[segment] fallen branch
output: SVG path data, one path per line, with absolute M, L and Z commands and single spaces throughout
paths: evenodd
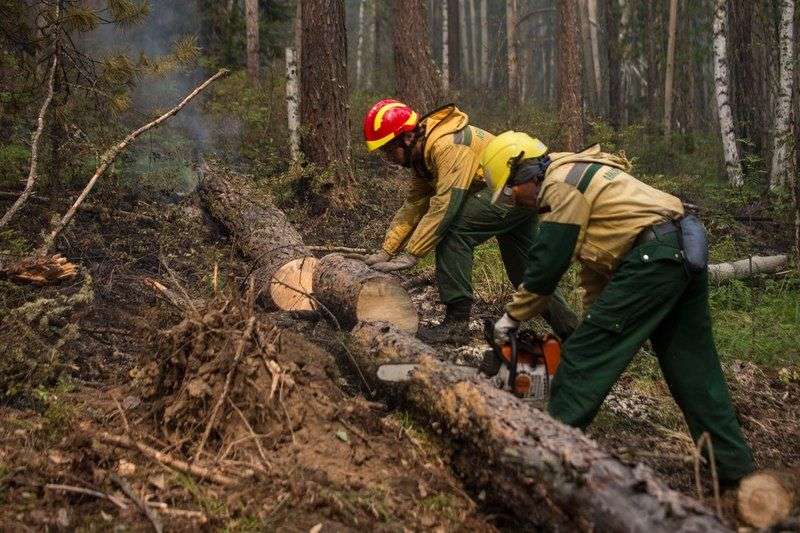
M 154 279 L 146 277 L 142 279 L 142 283 L 147 287 L 155 291 L 164 299 L 179 310 L 183 311 L 188 307 L 186 302 L 173 291 Z
M 79 196 L 50 234 L 45 238 L 44 242 L 37 252 L 40 255 L 46 255 L 54 244 L 57 237 L 69 223 L 77 210 L 88 195 L 97 181 L 114 161 L 120 152 L 143 133 L 159 125 L 176 114 L 195 97 L 209 85 L 229 72 L 227 69 L 220 69 L 218 72 L 188 94 L 181 102 L 166 113 L 154 120 L 140 127 L 104 153 L 100 159 L 101 163 Z
M 118 485 L 123 492 L 134 502 L 145 515 L 151 523 L 156 533 L 163 533 L 163 525 L 157 512 L 145 503 L 133 490 L 129 483 L 115 474 L 111 474 L 111 480 Z
M 48 484 L 43 487 L 47 490 L 75 493 L 90 496 L 101 499 L 106 499 L 118 507 L 123 510 L 127 509 L 127 505 L 117 497 L 98 491 L 81 487 L 58 484 Z
M 100 441 L 107 444 L 138 451 L 147 457 L 170 468 L 205 479 L 224 486 L 236 485 L 240 480 L 214 472 L 207 468 L 194 464 L 190 464 L 184 461 L 173 458 L 140 442 L 132 440 L 128 437 L 114 435 L 104 432 L 98 432 L 95 437 Z
M 723 281 L 732 279 L 745 278 L 758 274 L 773 274 L 782 271 L 787 267 L 788 261 L 788 255 L 776 255 L 774 256 L 753 256 L 746 259 L 730 262 L 712 264 L 708 266 L 709 279 L 713 281 Z
M 0 220 L 0 230 L 4 227 L 27 200 L 31 194 L 36 181 L 37 175 L 38 152 L 39 142 L 44 126 L 44 121 L 45 115 L 53 96 L 55 75 L 57 64 L 58 54 L 54 52 L 49 74 L 47 94 L 38 115 L 37 122 L 37 127 L 32 136 L 30 167 L 28 176 L 25 188 L 21 194 Z

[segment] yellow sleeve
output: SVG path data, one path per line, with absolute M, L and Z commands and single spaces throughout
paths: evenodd
M 461 206 L 478 167 L 478 162 L 473 151 L 468 146 L 462 145 L 450 144 L 441 149 L 436 151 L 432 157 L 436 176 L 436 193 L 431 197 L 427 212 L 420 220 L 405 247 L 406 252 L 417 257 L 421 257 L 433 250 L 448 228 Z
M 400 249 L 408 237 L 414 230 L 428 209 L 431 198 L 434 191 L 430 184 L 423 179 L 414 176 L 405 202 L 395 214 L 384 239 L 382 249 L 391 255 L 395 255 Z

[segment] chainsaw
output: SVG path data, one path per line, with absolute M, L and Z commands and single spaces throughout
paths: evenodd
M 541 337 L 531 332 L 510 332 L 508 344 L 498 345 L 494 339 L 494 323 L 488 318 L 484 322 L 484 336 L 491 349 L 484 352 L 484 358 L 479 369 L 482 373 L 495 380 L 497 385 L 519 397 L 535 400 L 545 400 L 549 398 L 551 380 L 560 362 L 561 352 L 560 341 L 549 334 Z

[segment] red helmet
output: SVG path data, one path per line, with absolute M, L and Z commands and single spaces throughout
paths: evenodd
M 365 116 L 363 125 L 364 135 L 368 151 L 372 152 L 389 142 L 404 132 L 413 130 L 418 123 L 418 115 L 408 106 L 394 99 L 383 99 L 372 106 Z

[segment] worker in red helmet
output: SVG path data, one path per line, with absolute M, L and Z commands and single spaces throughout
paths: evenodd
M 394 216 L 380 250 L 366 259 L 367 264 L 380 271 L 389 272 L 410 268 L 422 257 L 435 249 L 437 281 L 441 300 L 446 306 L 445 319 L 437 326 L 422 329 L 418 335 L 427 342 L 466 343 L 469 339 L 469 321 L 473 300 L 471 279 L 474 247 L 496 236 L 507 275 L 515 287 L 522 281 L 528 251 L 533 239 L 536 215 L 529 210 L 492 204 L 491 193 L 485 186 L 480 160 L 481 152 L 495 136 L 469 123 L 469 116 L 450 103 L 422 117 L 407 105 L 392 99 L 384 99 L 373 105 L 365 115 L 363 129 L 368 152 L 380 150 L 387 160 L 413 170 L 407 199 Z M 579 321 L 557 292 L 543 315 L 559 337 L 567 338 Z

